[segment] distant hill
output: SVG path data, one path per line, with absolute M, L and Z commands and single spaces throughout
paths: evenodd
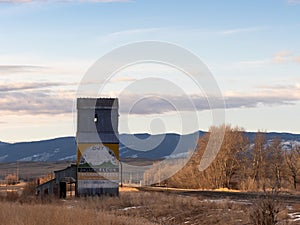
M 120 134 L 119 138 L 120 140 L 120 154 L 121 158 L 159 159 L 167 157 L 172 153 L 172 157 L 181 157 L 187 154 L 188 151 L 193 147 L 197 137 L 197 133 L 186 135 L 182 135 L 171 133 L 166 134 L 155 135 L 145 134 Z M 12 144 L 0 142 L 0 162 L 31 161 L 68 161 L 66 160 L 75 161 L 76 159 L 76 142 L 74 137 L 63 137 L 54 139 L 41 141 L 16 143 Z M 300 144 L 300 134 L 282 133 L 276 133 L 273 132 L 265 134 L 268 141 L 279 136 L 285 146 L 285 149 L 291 149 L 291 143 L 295 143 Z M 256 132 L 245 132 L 245 134 L 250 141 L 253 142 Z M 202 131 L 198 131 L 200 137 L 206 133 Z M 150 140 L 146 142 L 142 140 L 148 139 Z M 157 146 L 156 143 L 160 143 Z
M 7 145 L 10 143 L 1 142 L 0 140 L 0 146 Z
M 119 140 L 120 138 L 120 156 L 123 158 L 136 158 L 155 159 L 159 159 L 164 158 L 172 154 L 174 156 L 179 156 L 186 153 L 193 148 L 197 140 L 196 134 L 182 135 L 171 133 L 166 134 L 155 135 L 145 134 L 133 134 L 135 135 L 127 134 L 121 134 Z M 199 132 L 199 136 L 201 136 L 206 132 Z M 146 139 L 150 139 L 147 141 L 141 141 Z M 138 140 L 141 140 L 140 144 Z
M 266 137 L 267 140 L 271 140 L 275 138 L 279 138 L 283 141 L 300 141 L 300 134 L 285 133 L 273 132 L 267 132 L 269 133 L 264 133 Z M 247 137 L 250 142 L 254 142 L 255 136 L 257 132 L 245 132 L 246 137 Z
M 74 137 L 62 137 L 64 138 L 59 138 L 48 140 L 29 142 L 23 142 L 11 144 L 0 144 L 0 162 L 28 161 L 49 161 L 70 160 L 74 160 L 76 156 L 76 143 Z

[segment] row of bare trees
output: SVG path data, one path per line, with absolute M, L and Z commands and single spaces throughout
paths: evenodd
M 221 148 L 217 156 L 210 166 L 205 171 L 199 171 L 199 162 L 204 152 L 210 136 L 210 132 L 200 138 L 195 152 L 187 164 L 173 176 L 165 181 L 166 185 L 174 187 L 189 188 L 200 188 L 213 189 L 224 188 L 246 190 L 264 190 L 293 189 L 297 189 L 298 182 L 300 182 L 300 146 L 293 144 L 291 149 L 284 149 L 281 140 L 277 138 L 267 141 L 264 133 L 258 131 L 252 143 L 248 140 L 243 129 L 238 127 L 233 128 L 229 125 L 225 127 L 225 134 Z M 155 174 L 155 168 L 147 173 L 147 179 Z M 224 127 L 212 127 L 211 129 L 224 129 Z M 158 164 L 161 171 L 172 168 L 163 168 Z

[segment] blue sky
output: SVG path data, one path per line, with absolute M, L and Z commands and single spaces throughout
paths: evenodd
M 149 40 L 165 41 L 176 44 L 193 52 L 208 66 L 217 81 L 226 101 L 226 122 L 253 131 L 260 129 L 270 131 L 291 132 L 300 133 L 300 57 L 300 0 L 242 0 L 161 1 L 12 1 L 0 0 L 0 126 L 0 140 L 10 142 L 36 140 L 75 134 L 72 110 L 77 86 L 88 68 L 100 57 L 113 49 L 131 42 Z M 180 133 L 180 125 L 177 126 L 176 114 L 162 111 L 160 115 L 148 112 L 130 115 L 130 130 L 123 125 L 127 122 L 121 112 L 120 121 L 120 132 L 156 132 L 165 131 L 161 127 L 150 126 L 153 119 L 161 118 L 167 131 Z M 173 77 L 175 83 L 183 83 L 178 72 L 158 66 L 137 66 L 126 71 L 120 72 L 110 86 L 107 94 L 117 95 L 117 90 L 128 85 L 139 77 L 146 77 L 155 74 L 159 76 Z M 200 120 L 199 129 L 208 130 L 211 123 L 211 110 L 197 109 Z M 132 100 L 126 95 L 123 102 Z M 190 95 L 198 94 L 190 88 Z M 186 91 L 190 87 L 187 82 Z

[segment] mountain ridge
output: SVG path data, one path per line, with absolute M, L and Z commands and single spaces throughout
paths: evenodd
M 197 138 L 197 131 L 196 133 L 182 135 L 174 133 L 158 134 L 153 135 L 148 133 L 127 134 L 123 133 L 119 135 L 120 145 L 120 158 L 134 158 L 157 159 L 165 158 L 171 155 L 173 157 L 182 156 L 187 153 L 190 149 L 194 147 L 194 144 Z M 65 161 L 67 160 L 76 161 L 76 141 L 74 136 L 67 136 L 65 137 L 60 137 L 38 141 L 11 143 L 0 142 L 0 162 L 31 161 Z M 295 142 L 300 144 L 300 134 L 296 134 L 285 132 L 261 132 L 265 134 L 267 141 L 278 137 L 284 142 Z M 253 142 L 256 132 L 245 132 L 246 137 L 248 138 L 250 142 Z M 207 132 L 199 130 L 198 133 L 199 137 L 203 136 Z M 142 141 L 148 138 L 150 138 L 148 142 Z

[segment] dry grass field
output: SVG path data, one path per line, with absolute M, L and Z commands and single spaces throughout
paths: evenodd
M 59 170 L 65 168 L 70 165 L 71 162 L 64 161 L 60 161 L 58 162 L 23 162 L 15 163 L 17 162 L 5 163 L 0 163 L 0 172 L 1 170 L 0 176 L 2 176 L 2 178 L 7 174 L 12 173 L 16 173 L 18 168 L 19 178 L 23 180 L 33 179 L 35 178 L 44 176 L 50 173 L 52 173 L 56 170 Z
M 75 198 L 64 200 L 50 198 L 42 200 L 30 198 L 26 200 L 10 202 L 8 201 L 0 201 L 0 224 L 11 225 L 58 225 L 62 224 L 67 225 L 77 225 L 81 224 L 94 225 L 152 225 L 157 224 L 170 225 L 191 224 L 198 225 L 225 224 L 229 225 L 238 224 L 255 224 L 252 217 L 262 217 L 260 207 L 274 208 L 276 212 L 276 224 L 300 224 L 297 221 L 297 211 L 300 210 L 300 204 L 295 203 L 291 204 L 284 204 L 267 200 L 261 200 L 253 202 L 249 201 L 224 199 L 210 199 L 197 196 L 188 196 L 171 193 L 138 191 L 135 189 L 125 189 L 125 191 L 121 191 L 119 197 L 101 197 Z
M 218 224 L 223 225 L 244 225 L 248 224 L 265 225 L 270 225 L 274 224 L 281 225 L 300 224 L 300 201 L 295 192 L 288 198 L 257 198 L 255 193 L 241 192 L 233 192 L 226 189 L 210 191 L 206 191 L 178 189 L 154 188 L 139 188 L 125 187 L 121 188 L 119 197 L 108 197 L 68 198 L 65 200 L 54 198 L 47 198 L 41 199 L 34 196 L 34 185 L 29 188 L 23 184 L 5 186 L 0 186 L 0 224 L 7 225 L 79 225 L 83 224 L 88 225 L 152 225 L 156 224 L 169 225 L 214 225 Z M 41 175 L 45 175 L 54 170 L 63 168 L 69 164 L 61 161 L 61 163 L 20 163 L 20 175 L 24 177 L 29 177 L 33 178 Z M 17 164 L 2 164 L 0 167 L 7 169 L 14 169 Z M 22 191 L 28 194 L 24 195 L 21 194 Z

